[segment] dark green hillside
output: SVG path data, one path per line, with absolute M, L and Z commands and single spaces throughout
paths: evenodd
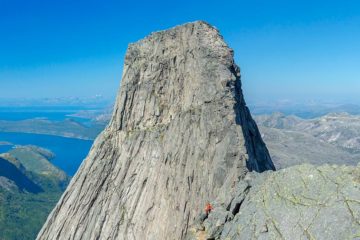
M 62 192 L 45 192 L 37 194 L 16 192 L 16 193 L 5 190 L 0 188 L 0 240 L 31 240 L 35 239 L 38 232 L 46 220 L 46 218 L 61 196 Z
M 0 240 L 31 240 L 35 239 L 38 232 L 69 182 L 69 178 L 64 172 L 53 165 L 50 161 L 54 156 L 53 152 L 34 146 L 18 146 L 5 154 L 0 154 Z
M 27 171 L 43 176 L 52 177 L 60 181 L 66 181 L 67 176 L 63 171 L 59 169 L 50 162 L 54 155 L 52 153 L 48 153 L 48 151 L 41 148 L 36 147 L 32 146 L 15 146 L 17 147 L 9 151 L 9 154 L 17 159 L 24 166 Z
M 2 158 L 0 158 L 0 176 L 2 176 L 10 180 L 15 183 L 20 191 L 23 192 L 25 191 L 31 193 L 38 193 L 43 192 L 43 189 L 32 181 L 14 165 L 8 161 Z

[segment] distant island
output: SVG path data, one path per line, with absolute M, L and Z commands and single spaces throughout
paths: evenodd
M 62 121 L 56 121 L 45 119 L 37 119 L 32 119 L 17 121 L 10 121 L 0 120 L 0 132 L 16 132 L 27 133 L 42 134 L 58 136 L 87 140 L 94 140 L 98 134 L 102 131 L 105 126 L 105 124 L 94 122 L 88 125 L 88 126 L 77 121 L 69 118 Z

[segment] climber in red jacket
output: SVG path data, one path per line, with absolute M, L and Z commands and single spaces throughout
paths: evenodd
M 208 202 L 206 205 L 204 210 L 205 210 L 206 215 L 208 215 L 213 209 L 212 205 Z

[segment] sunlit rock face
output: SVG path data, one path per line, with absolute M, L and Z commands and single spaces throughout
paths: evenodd
M 183 25 L 164 31 L 152 33 L 144 39 L 129 45 L 126 55 L 121 86 L 111 121 L 95 142 L 89 154 L 39 234 L 37 239 L 184 239 L 189 227 L 208 201 L 212 200 L 219 194 L 235 188 L 237 182 L 249 171 L 261 172 L 274 169 L 266 147 L 261 138 L 258 129 L 245 104 L 241 89 L 240 72 L 233 59 L 233 52 L 224 41 L 218 30 L 206 23 L 200 21 Z
M 275 172 L 269 171 L 262 173 L 248 173 L 246 177 L 238 183 L 233 192 L 228 192 L 221 194 L 212 202 L 214 209 L 205 219 L 198 222 L 189 228 L 187 240 L 200 240 L 204 239 L 233 240 L 264 239 L 268 240 L 289 239 L 312 239 L 327 240 L 350 239 L 360 239 L 360 226 L 359 222 L 360 206 L 360 166 L 341 166 L 331 165 L 315 166 L 308 164 L 303 164 L 280 170 Z

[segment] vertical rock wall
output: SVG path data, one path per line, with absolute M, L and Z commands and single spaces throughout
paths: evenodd
M 256 126 L 245 104 L 241 89 L 240 72 L 233 59 L 233 52 L 224 41 L 218 30 L 203 22 L 193 22 L 164 31 L 153 33 L 144 39 L 129 45 L 125 60 L 121 87 L 110 124 L 98 138 L 89 154 L 39 234 L 37 239 L 123 239 L 136 240 L 183 239 L 192 223 L 207 201 L 213 199 L 221 192 L 231 191 L 237 181 L 245 176 L 249 170 L 261 172 L 274 167 Z

